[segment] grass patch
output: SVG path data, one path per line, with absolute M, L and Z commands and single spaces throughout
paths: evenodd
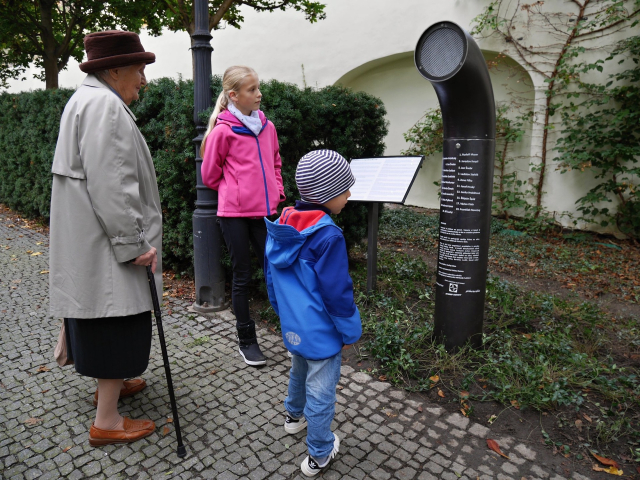
M 204 345 L 209 342 L 210 338 L 207 336 L 204 336 L 196 338 L 194 340 L 187 345 L 187 347 L 192 348 Z
M 640 459 L 638 420 L 640 409 L 640 382 L 635 365 L 620 366 L 621 355 L 640 350 L 640 326 L 637 319 L 615 320 L 592 303 L 524 289 L 493 276 L 488 278 L 483 341 L 483 349 L 475 351 L 467 348 L 452 355 L 432 340 L 433 328 L 435 271 L 426 262 L 427 257 L 436 253 L 438 215 L 419 214 L 407 209 L 385 210 L 381 220 L 380 233 L 383 246 L 379 251 L 377 292 L 366 296 L 366 246 L 356 247 L 352 252 L 352 273 L 357 302 L 362 315 L 364 335 L 358 354 L 379 364 L 381 373 L 391 382 L 411 390 L 427 392 L 436 386 L 455 398 L 468 391 L 469 402 L 495 401 L 521 409 L 531 409 L 558 415 L 558 422 L 574 423 L 577 412 L 588 412 L 592 423 L 585 426 L 588 436 L 585 444 L 603 445 L 623 437 L 629 442 L 630 454 Z M 610 275 L 623 265 L 633 264 L 635 257 L 629 255 L 629 247 L 608 249 L 605 259 L 594 253 L 609 248 L 579 236 L 575 239 L 543 239 L 528 235 L 505 234 L 500 222 L 494 220 L 491 250 L 495 263 L 506 262 L 507 266 L 528 263 L 524 275 L 534 262 L 546 279 L 558 275 Z M 635 291 L 633 283 L 626 291 Z

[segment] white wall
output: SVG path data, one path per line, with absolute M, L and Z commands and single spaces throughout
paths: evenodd
M 467 28 L 473 17 L 481 12 L 489 0 L 397 0 L 325 0 L 327 18 L 314 24 L 307 22 L 302 13 L 293 11 L 258 13 L 243 7 L 244 22 L 241 30 L 229 28 L 213 32 L 213 73 L 221 73 L 230 65 L 243 64 L 252 65 L 263 79 L 273 78 L 302 85 L 302 65 L 304 64 L 307 84 L 320 87 L 333 84 L 346 73 L 367 62 L 390 55 L 413 50 L 420 34 L 433 22 L 448 18 Z M 167 76 L 191 78 L 190 37 L 185 32 L 175 33 L 168 32 L 160 37 L 150 37 L 143 33 L 141 39 L 146 50 L 156 53 L 157 62 L 147 68 L 149 79 Z M 60 86 L 73 88 L 80 84 L 84 76 L 77 66 L 77 62 L 71 60 L 67 71 L 61 73 L 59 78 Z M 31 79 L 11 83 L 10 92 L 44 88 L 44 83 Z
M 243 8 L 244 21 L 242 30 L 228 28 L 213 32 L 212 68 L 214 73 L 220 74 L 231 64 L 246 64 L 252 66 L 264 80 L 272 78 L 297 84 L 321 87 L 337 83 L 366 91 L 382 98 L 388 111 L 389 133 L 386 139 L 386 154 L 397 154 L 406 147 L 402 134 L 421 117 L 425 110 L 437 105 L 435 94 L 426 80 L 422 79 L 413 66 L 412 53 L 418 38 L 427 27 L 440 20 L 452 20 L 469 31 L 474 17 L 482 12 L 491 0 L 335 0 L 325 0 L 327 19 L 310 25 L 302 13 L 294 11 L 259 13 Z M 147 68 L 148 79 L 170 76 L 192 77 L 190 41 L 187 33 L 166 32 L 160 37 L 150 37 L 144 33 L 140 36 L 146 50 L 156 53 L 157 62 Z M 555 154 L 550 151 L 543 206 L 551 211 L 574 211 L 576 199 L 594 183 L 591 175 L 581 173 L 558 174 L 552 161 Z M 517 81 L 524 73 L 524 69 L 513 61 L 508 61 L 491 74 L 497 101 L 507 99 L 507 91 L 520 90 L 523 104 L 543 104 L 546 85 L 541 76 L 530 71 L 526 85 Z M 427 159 L 408 199 L 409 204 L 431 207 L 438 207 L 433 181 L 440 177 L 440 158 Z M 511 154 L 517 158 L 515 166 L 525 178 L 534 178 L 538 175 L 530 170 L 528 163 L 540 158 L 542 132 L 540 115 L 529 129 L 525 139 Z M 61 87 L 75 88 L 84 78 L 75 61 L 70 60 L 68 69 L 60 73 L 59 82 Z M 478 39 L 478 44 L 488 57 L 506 49 L 497 37 Z M 12 81 L 9 90 L 13 92 L 44 88 L 44 83 L 30 78 L 24 81 Z M 553 12 L 567 7 L 566 0 L 548 0 L 543 7 Z M 545 43 L 547 38 L 526 38 L 533 44 Z M 607 37 L 607 42 L 623 38 L 619 35 Z M 518 31 L 527 32 L 524 24 L 518 24 Z M 507 48 L 506 52 L 514 59 L 518 56 Z M 594 39 L 594 46 L 603 40 Z

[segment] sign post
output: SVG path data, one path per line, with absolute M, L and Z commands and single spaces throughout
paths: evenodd
M 398 156 L 396 157 L 380 157 L 353 159 L 350 164 L 356 183 L 352 186 L 349 201 L 367 202 L 368 216 L 367 277 L 367 293 L 375 292 L 377 273 L 377 249 L 379 202 L 404 204 L 406 198 L 424 158 L 423 156 Z

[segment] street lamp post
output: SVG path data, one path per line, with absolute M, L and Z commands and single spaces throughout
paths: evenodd
M 222 310 L 228 307 L 225 297 L 225 276 L 220 263 L 222 238 L 217 218 L 218 192 L 206 187 L 202 181 L 201 171 L 202 159 L 200 155 L 200 148 L 206 127 L 198 116 L 212 105 L 212 95 L 210 86 L 211 70 L 211 53 L 213 49 L 210 43 L 211 37 L 208 25 L 208 0 L 194 0 L 195 24 L 195 31 L 192 35 L 192 44 L 194 67 L 194 120 L 198 136 L 194 140 L 196 154 L 195 158 L 196 168 L 197 191 L 196 208 L 193 215 L 194 266 L 196 298 L 193 308 L 198 313 L 208 313 Z

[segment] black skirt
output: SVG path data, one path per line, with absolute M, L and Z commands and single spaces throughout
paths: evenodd
M 83 319 L 65 318 L 65 324 L 68 353 L 74 361 L 76 371 L 82 375 L 102 379 L 115 379 L 136 377 L 140 375 L 147 369 L 150 355 L 152 322 L 150 312 L 144 312 L 139 314 L 121 317 L 116 317 L 93 319 Z

